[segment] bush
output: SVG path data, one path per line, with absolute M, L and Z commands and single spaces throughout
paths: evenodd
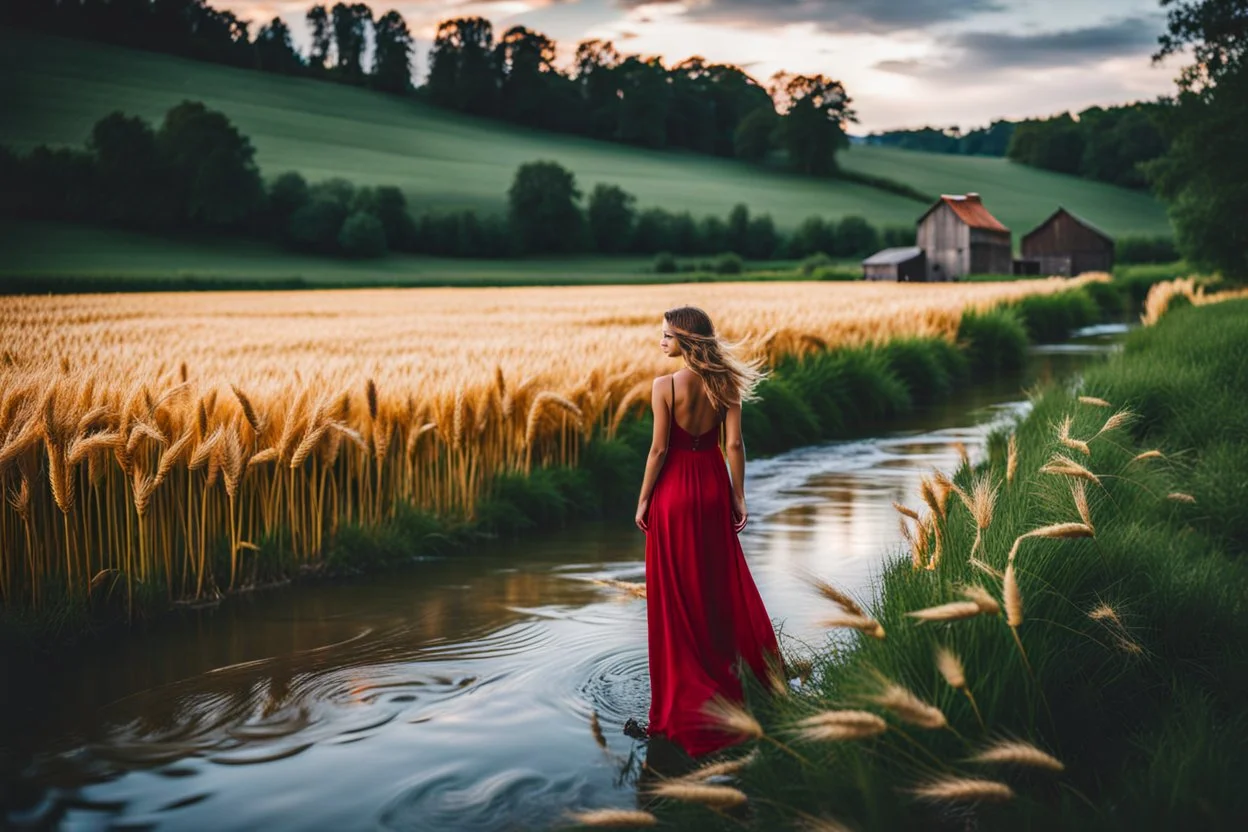
M 965 345 L 966 353 L 971 369 L 975 372 L 996 374 L 1005 371 L 1016 371 L 1023 366 L 1028 346 L 1028 334 L 1020 315 L 1013 308 L 1000 307 L 984 312 L 966 311 L 961 318 L 956 339 Z
M 595 251 L 606 254 L 624 251 L 628 246 L 632 233 L 635 216 L 635 197 L 618 186 L 599 183 L 591 193 L 588 204 L 587 219 Z
M 1082 288 L 1045 295 L 1032 295 L 1019 300 L 1015 305 L 1026 327 L 1031 340 L 1038 343 L 1051 343 L 1063 340 L 1074 330 L 1095 323 L 1099 318 L 1099 311 L 1093 299 Z
M 709 215 L 702 219 L 698 231 L 698 254 L 709 254 L 725 250 L 728 238 L 726 223 L 719 216 Z
M 1111 282 L 1089 282 L 1082 287 L 1097 306 L 1101 320 L 1120 320 L 1127 312 L 1128 297 L 1123 288 Z
M 881 245 L 886 248 L 901 247 L 908 247 L 916 245 L 917 235 L 915 226 L 887 226 L 881 230 Z
M 744 261 L 738 254 L 731 252 L 727 252 L 718 255 L 713 264 L 712 270 L 715 274 L 724 275 L 736 275 L 741 274 L 744 270 Z
M 914 404 L 923 405 L 947 399 L 968 371 L 968 360 L 953 343 L 940 339 L 920 339 L 910 338 L 893 340 L 884 345 L 881 349 L 888 364 L 906 386 Z
M 308 184 L 302 175 L 294 171 L 281 174 L 271 184 L 268 191 L 268 210 L 270 222 L 275 232 L 281 237 L 286 237 L 291 216 L 308 201 L 310 192 Z
M 1126 264 L 1145 263 L 1168 263 L 1179 259 L 1179 253 L 1172 237 L 1135 235 L 1119 237 L 1115 242 L 1115 258 L 1118 263 Z
M 339 235 L 347 215 L 347 209 L 340 202 L 325 195 L 321 195 L 305 203 L 292 214 L 287 225 L 287 238 L 294 247 L 308 251 L 328 254 L 337 252 L 339 245 Z
M 844 257 L 866 257 L 879 249 L 879 235 L 875 228 L 864 218 L 859 216 L 847 216 L 838 223 L 835 234 L 835 244 L 832 250 L 834 254 Z
M 354 258 L 376 258 L 386 255 L 387 247 L 385 230 L 380 220 L 372 214 L 362 211 L 358 211 L 348 216 L 343 223 L 338 236 L 338 243 L 344 255 Z
M 655 273 L 662 274 L 669 274 L 678 272 L 678 265 L 675 257 L 670 252 L 662 252 L 656 256 L 652 268 Z
M 780 245 L 780 236 L 770 215 L 763 215 L 752 218 L 749 222 L 744 254 L 748 258 L 759 260 L 768 260 L 775 256 Z
M 660 252 L 674 250 L 673 216 L 662 208 L 649 208 L 639 214 L 634 228 L 631 247 L 634 252 L 641 254 L 656 254 Z
M 808 276 L 812 275 L 819 269 L 829 266 L 834 265 L 833 259 L 827 254 L 823 252 L 816 252 L 803 259 L 799 267 L 802 274 Z
M 862 276 L 861 270 L 850 267 L 838 266 L 827 266 L 817 270 L 814 274 L 814 279 L 821 281 L 852 281 L 860 279 Z
M 834 227 L 818 216 L 812 216 L 804 220 L 793 233 L 788 242 L 787 250 L 791 257 L 800 258 L 820 252 L 831 252 L 836 250 Z

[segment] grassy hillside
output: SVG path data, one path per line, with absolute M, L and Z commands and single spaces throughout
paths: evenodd
M 770 212 L 783 229 L 814 213 L 834 217 L 857 213 L 880 225 L 912 223 L 923 210 L 920 204 L 877 189 L 841 181 L 819 181 L 698 155 L 657 152 L 520 129 L 497 122 L 473 119 L 375 93 L 308 80 L 279 77 L 103 45 L 10 31 L 0 35 L 0 142 L 24 150 L 41 143 L 82 144 L 95 120 L 117 108 L 155 121 L 173 104 L 190 97 L 226 112 L 256 144 L 259 163 L 266 176 L 293 169 L 314 180 L 340 175 L 360 184 L 396 184 L 404 188 L 415 211 L 438 205 L 500 210 L 515 168 L 524 161 L 551 157 L 574 170 L 585 192 L 598 182 L 616 183 L 637 195 L 640 205 L 723 215 L 736 202 L 746 202 L 754 212 Z M 1148 196 L 990 159 L 971 159 L 861 147 L 843 155 L 847 168 L 883 175 L 932 192 L 978 190 L 1003 221 L 1021 233 L 1062 203 L 1114 233 L 1169 233 L 1162 207 Z

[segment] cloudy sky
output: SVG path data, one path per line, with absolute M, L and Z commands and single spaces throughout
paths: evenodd
M 999 117 L 1016 118 L 1151 98 L 1171 92 L 1179 61 L 1153 66 L 1149 60 L 1165 22 L 1157 0 L 398 0 L 370 4 L 377 15 L 392 8 L 400 11 L 419 40 L 415 71 L 422 80 L 427 70 L 429 45 L 438 21 L 456 16 L 481 15 L 493 21 L 497 35 L 516 23 L 541 31 L 560 44 L 562 58 L 569 58 L 579 40 L 594 38 L 612 39 L 622 52 L 661 56 L 669 65 L 692 55 L 742 66 L 762 82 L 778 70 L 828 75 L 845 83 L 860 119 L 853 133 L 927 125 L 977 127 Z M 313 0 L 209 0 L 259 24 L 279 14 L 291 27 L 301 47 L 307 44 L 303 15 Z

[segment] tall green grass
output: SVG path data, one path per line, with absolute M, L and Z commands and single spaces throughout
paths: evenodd
M 1001 600 L 1002 580 L 967 563 L 977 533 L 969 511 L 953 496 L 943 528 L 944 558 L 934 570 L 916 569 L 901 552 L 863 604 L 888 633 L 882 641 L 853 633 L 816 651 L 812 680 L 800 693 L 755 701 L 766 730 L 793 753 L 762 743 L 759 759 L 740 775 L 740 787 L 753 798 L 750 815 L 730 818 L 666 801 L 653 808 L 680 829 L 792 828 L 804 816 L 827 817 L 859 830 L 1025 829 L 1042 830 L 1237 829 L 1248 814 L 1248 715 L 1242 706 L 1248 693 L 1248 513 L 1243 506 L 1243 473 L 1248 467 L 1248 371 L 1240 357 L 1248 336 L 1248 300 L 1174 311 L 1154 328 L 1133 333 L 1122 355 L 1087 374 L 1081 394 L 1111 402 L 1109 409 L 1066 390 L 1047 391 L 1017 428 L 1017 474 L 1007 481 L 1008 443 L 998 436 L 987 463 L 957 471 L 954 480 L 966 492 L 982 477 L 1000 491 L 979 559 L 1003 571 L 1012 546 L 1023 611 L 1016 635 L 1003 616 L 984 614 L 960 621 L 920 623 L 906 613 L 962 599 L 960 587 L 977 584 Z M 865 707 L 887 717 L 889 729 L 875 738 L 840 742 L 802 742 L 791 729 L 797 719 L 825 709 Z M 913 790 L 939 776 L 982 778 L 1007 784 L 1016 797 L 1000 803 L 920 800 Z M 949 728 L 930 730 L 908 725 L 870 700 L 886 679 L 901 684 L 948 717 Z M 1005 738 L 1024 739 L 1062 761 L 1064 772 L 969 761 L 986 743 Z M 1045 525 L 1081 521 L 1072 493 L 1074 482 L 1085 484 L 1095 537 L 1074 539 L 1018 538 Z M 946 683 L 933 659 L 940 646 L 960 656 L 982 725 L 968 696 Z M 1097 475 L 1100 484 L 1040 471 L 1056 452 L 1075 460 Z M 1058 440 L 1058 427 L 1070 416 L 1070 437 L 1086 442 L 1091 455 Z M 1105 431 L 1110 416 L 1128 407 L 1135 417 Z M 1165 457 L 1137 458 L 1157 448 Z

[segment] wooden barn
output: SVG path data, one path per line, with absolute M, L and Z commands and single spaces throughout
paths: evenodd
M 897 247 L 882 250 L 862 261 L 864 280 L 911 282 L 925 281 L 927 277 L 926 270 L 926 258 L 923 250 L 918 247 Z
M 917 244 L 926 254 L 927 280 L 944 281 L 971 274 L 1010 274 L 1013 268 L 1011 232 L 984 207 L 979 194 L 970 193 L 963 195 L 944 195 L 918 219 Z
M 1040 274 L 1072 276 L 1091 271 L 1111 271 L 1114 263 L 1114 241 L 1109 235 L 1064 208 L 1059 208 L 1056 212 L 1021 239 L 1021 255 L 1023 262 L 1037 262 Z

